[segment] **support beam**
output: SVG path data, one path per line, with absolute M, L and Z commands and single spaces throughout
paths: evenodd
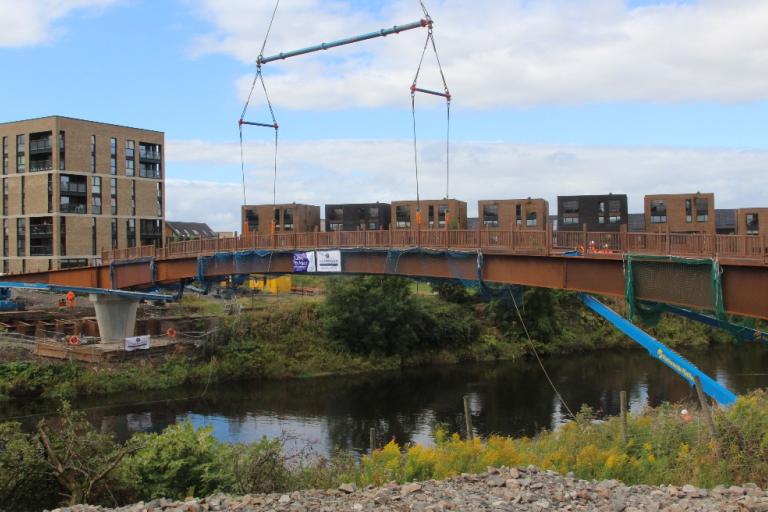
M 124 342 L 126 338 L 134 335 L 139 300 L 137 299 L 91 294 L 90 299 L 94 304 L 97 321 L 102 342 Z
M 619 315 L 611 309 L 587 294 L 581 293 L 580 297 L 587 307 L 614 325 L 621 331 L 643 347 L 654 357 L 658 359 L 686 380 L 693 386 L 698 378 L 701 383 L 701 390 L 718 402 L 723 405 L 732 405 L 738 397 L 732 392 L 707 375 L 686 359 Z

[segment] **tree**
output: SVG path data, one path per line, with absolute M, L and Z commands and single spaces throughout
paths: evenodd
M 80 411 L 74 411 L 68 403 L 64 402 L 59 410 L 59 416 L 54 427 L 44 419 L 37 423 L 38 440 L 45 454 L 45 459 L 53 476 L 65 490 L 69 505 L 85 503 L 92 497 L 98 487 L 103 486 L 107 488 L 110 475 L 124 458 L 140 448 L 138 444 L 129 442 L 124 445 L 116 444 L 111 435 L 99 434 Z
M 331 338 L 337 340 L 353 353 L 365 355 L 403 355 L 416 346 L 419 340 L 413 323 L 418 318 L 418 307 L 411 294 L 409 283 L 405 278 L 382 276 L 359 276 L 351 278 L 335 278 L 330 281 L 325 303 L 321 311 L 325 329 Z
M 448 302 L 459 304 L 466 304 L 472 301 L 472 297 L 467 291 L 466 287 L 459 282 L 447 280 L 438 280 L 430 283 L 432 290 L 436 292 L 440 298 Z

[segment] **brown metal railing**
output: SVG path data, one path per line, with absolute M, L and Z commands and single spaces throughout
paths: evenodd
M 630 253 L 748 260 L 752 263 L 768 265 L 768 240 L 765 236 L 749 235 L 720 235 L 657 233 L 640 233 L 532 230 L 440 230 L 341 231 L 297 233 L 283 232 L 272 235 L 244 235 L 234 238 L 216 238 L 169 242 L 163 249 L 150 245 L 102 252 L 102 262 L 146 257 L 171 258 L 255 249 L 274 250 L 329 249 L 336 248 L 398 248 L 419 247 L 435 249 L 478 250 L 499 253 L 555 256 L 574 249 L 586 256 L 620 255 Z

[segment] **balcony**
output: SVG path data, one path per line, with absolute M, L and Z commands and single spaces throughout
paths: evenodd
M 30 256 L 53 256 L 52 244 L 48 244 L 38 245 L 30 245 Z
M 65 183 L 60 183 L 60 190 L 61 194 L 83 196 L 85 196 L 87 192 L 87 183 L 82 183 L 69 182 Z
M 43 237 L 48 237 L 52 236 L 53 232 L 53 228 L 52 224 L 39 224 L 35 225 L 33 223 L 30 227 L 30 238 Z
M 157 162 L 161 161 L 161 153 L 158 151 L 145 150 L 141 150 L 139 154 L 141 160 L 155 161 Z
M 87 213 L 87 209 L 85 204 L 75 203 L 60 203 L 60 209 L 61 213 L 68 213 L 85 214 Z
M 48 171 L 53 169 L 52 160 L 41 160 L 37 161 L 33 160 L 30 161 L 30 171 L 33 172 Z
M 30 154 L 43 154 L 52 152 L 52 147 L 50 139 L 39 139 L 37 140 L 30 140 L 29 149 L 30 147 Z

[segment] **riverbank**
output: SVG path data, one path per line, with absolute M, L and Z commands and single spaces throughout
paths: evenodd
M 457 296 L 453 294 L 409 296 L 405 311 L 419 311 L 418 315 L 392 324 L 395 332 L 411 331 L 407 346 L 381 349 L 357 350 L 334 334 L 340 327 L 328 326 L 327 298 L 299 297 L 244 299 L 253 309 L 237 315 L 221 316 L 204 345 L 191 353 L 170 355 L 160 362 L 138 361 L 122 364 L 92 366 L 76 363 L 33 360 L 6 351 L 6 362 L 0 364 L 0 399 L 61 398 L 135 391 L 163 390 L 183 386 L 204 386 L 225 382 L 348 374 L 428 365 L 515 359 L 531 355 L 531 348 L 510 301 L 498 300 L 482 302 L 467 296 Z M 538 353 L 549 355 L 597 350 L 634 348 L 633 344 L 612 327 L 585 310 L 574 294 L 547 290 L 533 290 L 526 293 L 522 314 Z M 650 331 L 673 347 L 701 347 L 731 341 L 727 334 L 682 318 L 665 317 Z M 349 316 L 360 320 L 363 330 L 381 318 L 379 310 L 363 311 L 358 302 L 350 302 Z M 206 298 L 187 298 L 184 304 L 185 311 L 217 312 L 221 304 Z M 622 304 L 614 301 L 614 306 L 621 310 Z M 354 332 L 347 338 L 358 340 Z M 393 337 L 385 332 L 380 337 Z
M 596 422 L 587 408 L 559 430 L 521 438 L 494 436 L 466 440 L 436 428 L 434 446 L 414 445 L 400 446 L 393 441 L 358 459 L 342 451 L 326 458 L 306 453 L 288 454 L 281 439 L 265 439 L 245 445 L 218 442 L 210 428 L 194 429 L 190 423 L 176 424 L 159 433 L 138 433 L 122 444 L 97 431 L 82 413 L 64 407 L 59 417 L 38 425 L 36 433 L 22 433 L 16 424 L 0 424 L 0 441 L 6 449 L 0 453 L 0 468 L 14 467 L 14 471 L 0 471 L 0 499 L 8 510 L 51 508 L 65 495 L 70 504 L 85 502 L 114 506 L 143 501 L 138 507 L 162 509 L 172 507 L 172 500 L 190 501 L 193 510 L 204 501 L 188 500 L 189 496 L 209 496 L 221 493 L 231 496 L 258 495 L 251 503 L 220 495 L 207 505 L 227 508 L 238 504 L 269 509 L 313 504 L 313 498 L 328 499 L 328 506 L 399 506 L 408 495 L 420 493 L 412 503 L 427 508 L 423 498 L 438 497 L 431 504 L 453 497 L 471 510 L 485 510 L 489 506 L 543 510 L 577 504 L 594 511 L 604 506 L 634 506 L 642 510 L 674 505 L 694 510 L 726 510 L 731 505 L 762 511 L 765 496 L 758 488 L 768 486 L 768 449 L 764 439 L 768 426 L 768 395 L 763 390 L 741 397 L 732 408 L 713 410 L 714 436 L 704 427 L 704 419 L 696 410 L 667 405 L 628 417 L 626 432 L 620 417 Z M 335 489 L 339 491 L 308 491 L 304 489 Z M 624 487 L 633 485 L 661 487 Z
M 297 491 L 291 493 L 251 494 L 242 496 L 216 495 L 201 499 L 192 498 L 180 501 L 157 499 L 113 509 L 96 506 L 57 509 L 52 512 L 99 512 L 116 511 L 125 512 L 265 510 L 274 511 L 316 510 L 321 511 L 358 511 L 371 510 L 398 512 L 405 510 L 420 510 L 425 512 L 506 510 L 540 512 L 551 510 L 573 511 L 622 510 L 627 512 L 660 511 L 694 511 L 727 512 L 758 511 L 768 509 L 768 493 L 754 485 L 720 487 L 710 490 L 690 486 L 627 486 L 616 481 L 586 481 L 529 466 L 524 468 L 491 468 L 483 474 L 468 474 L 445 480 L 400 485 L 395 483 L 361 489 L 351 485 L 342 485 L 338 489 Z

